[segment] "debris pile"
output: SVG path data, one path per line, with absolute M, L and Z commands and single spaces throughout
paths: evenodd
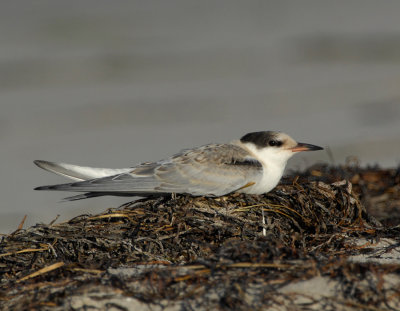
M 295 305 L 297 310 L 356 310 L 364 308 L 384 310 L 400 309 L 400 169 L 386 170 L 377 168 L 339 167 L 320 165 L 301 173 L 294 173 L 273 191 L 261 196 L 238 194 L 217 198 L 178 196 L 137 200 L 97 215 L 82 215 L 63 223 L 46 225 L 42 223 L 27 229 L 20 228 L 11 234 L 3 236 L 0 245 L 0 306 L 5 309 L 84 310 L 104 310 L 111 306 L 125 310 L 206 310 L 210 309 L 229 310 L 270 309 L 283 310 Z

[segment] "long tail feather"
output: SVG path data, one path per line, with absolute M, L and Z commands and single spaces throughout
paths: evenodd
M 76 181 L 83 181 L 92 179 L 105 177 L 128 172 L 132 169 L 130 168 L 117 169 L 103 168 L 97 168 L 81 166 L 63 163 L 59 163 L 40 160 L 35 160 L 34 163 L 39 167 L 47 171 L 54 173 L 58 175 L 63 176 Z

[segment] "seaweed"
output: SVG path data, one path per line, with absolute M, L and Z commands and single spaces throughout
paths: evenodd
M 3 236 L 0 245 L 0 306 L 5 309 L 84 310 L 104 310 L 112 307 L 124 310 L 146 309 L 151 310 L 247 310 L 251 309 L 298 310 L 397 310 L 400 306 L 400 169 L 381 169 L 377 167 L 340 166 L 316 165 L 303 172 L 294 172 L 270 193 L 258 196 L 237 193 L 218 198 L 196 197 L 181 195 L 136 200 L 96 215 L 81 215 L 63 223 L 39 224 L 23 230 L 23 220 L 15 232 Z

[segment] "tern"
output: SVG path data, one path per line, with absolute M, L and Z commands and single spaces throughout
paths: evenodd
M 210 144 L 190 149 L 186 149 L 168 158 L 155 162 L 146 162 L 132 167 L 119 169 L 86 167 L 63 163 L 58 163 L 39 160 L 33 161 L 36 165 L 43 169 L 71 179 L 76 182 L 38 187 L 34 190 L 52 190 L 78 192 L 84 193 L 63 199 L 69 201 L 106 195 L 125 196 L 148 196 L 174 194 L 188 194 L 194 196 L 218 197 L 235 192 L 251 194 L 261 194 L 269 192 L 279 183 L 288 160 L 296 153 L 306 151 L 322 150 L 324 148 L 314 145 L 297 142 L 285 133 L 273 131 L 262 131 L 245 134 L 241 139 L 225 144 Z

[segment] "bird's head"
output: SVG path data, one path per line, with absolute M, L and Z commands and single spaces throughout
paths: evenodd
M 304 151 L 309 151 L 322 150 L 323 148 L 318 146 L 309 144 L 296 142 L 295 140 L 285 133 L 272 131 L 263 131 L 259 132 L 254 132 L 244 135 L 239 141 L 246 146 L 246 148 L 250 150 L 259 161 L 266 165 L 272 162 L 276 164 L 286 165 L 287 160 L 297 153 Z

